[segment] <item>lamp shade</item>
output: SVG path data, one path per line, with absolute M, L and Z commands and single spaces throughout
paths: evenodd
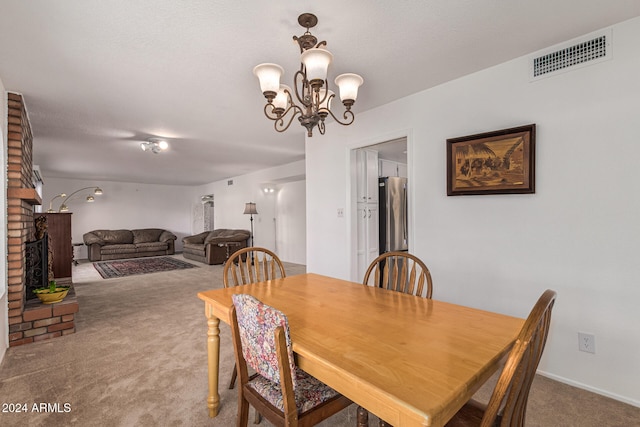
M 326 80 L 328 68 L 334 56 L 328 50 L 317 48 L 311 48 L 303 52 L 301 56 L 301 61 L 305 66 L 307 78 L 310 82 L 316 80 Z
M 276 96 L 273 101 L 274 108 L 282 108 L 284 111 L 289 105 L 289 95 L 284 91 L 287 90 L 291 94 L 291 88 L 286 85 L 281 84 L 278 91 Z
M 348 101 L 355 101 L 357 98 L 358 90 L 359 86 L 363 84 L 363 78 L 357 74 L 349 73 L 345 73 L 347 74 L 342 74 L 336 77 L 335 82 L 336 85 L 339 86 L 340 92 L 340 97 L 343 102 Z
M 334 92 L 330 90 L 327 90 L 323 88 L 324 89 L 320 89 L 319 94 L 319 98 L 320 102 L 319 109 L 324 110 L 330 110 L 331 108 L 331 102 L 333 98 L 334 94 Z M 325 99 L 325 94 L 327 95 Z
M 256 203 L 252 202 L 249 202 L 245 204 L 244 214 L 254 214 L 252 215 L 258 214 L 257 210 L 256 209 Z
M 252 72 L 258 77 L 263 94 L 270 92 L 277 93 L 280 86 L 280 78 L 284 72 L 284 69 L 279 65 L 271 63 L 264 63 L 256 66 Z
M 66 198 L 63 203 L 59 206 L 58 212 L 68 212 L 69 210 L 68 204 L 74 196 L 76 196 L 87 190 L 91 189 L 93 190 L 93 194 L 98 195 L 103 195 L 103 190 L 99 187 L 85 187 L 75 191 L 68 196 Z M 95 198 L 91 195 L 88 195 L 85 200 L 88 202 L 94 202 Z M 62 193 L 55 197 L 65 197 L 64 193 Z M 48 212 L 53 212 L 50 202 L 50 208 Z

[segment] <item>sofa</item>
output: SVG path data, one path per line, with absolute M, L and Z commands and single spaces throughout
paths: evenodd
M 175 241 L 178 237 L 167 230 L 155 228 L 147 228 L 145 229 L 135 229 L 129 230 L 125 229 L 115 230 L 94 230 L 84 234 L 82 239 L 88 248 L 88 257 L 90 261 L 99 261 L 150 256 L 171 255 L 175 254 Z
M 195 235 L 182 238 L 183 246 L 183 257 L 211 265 L 224 263 L 231 254 L 240 249 L 246 247 L 250 234 L 249 230 L 227 229 L 218 229 L 216 230 L 203 232 Z

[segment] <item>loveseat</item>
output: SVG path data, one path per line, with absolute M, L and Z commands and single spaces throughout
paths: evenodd
M 182 238 L 183 246 L 183 257 L 211 265 L 224 263 L 228 257 L 236 251 L 247 246 L 247 242 L 250 236 L 249 230 L 227 229 L 218 229 L 216 230 L 203 232 L 195 235 Z
M 94 230 L 84 234 L 83 239 L 88 248 L 88 257 L 90 261 L 99 261 L 126 258 L 132 258 L 150 256 L 171 255 L 175 253 L 175 241 L 178 237 L 167 230 L 154 228 L 148 228 L 146 229 Z

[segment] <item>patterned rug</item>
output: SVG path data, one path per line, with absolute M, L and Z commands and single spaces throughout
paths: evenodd
M 199 267 L 195 265 L 181 260 L 169 257 L 152 257 L 148 258 L 144 258 L 117 260 L 110 261 L 94 262 L 93 265 L 104 279 L 128 276 L 174 270 Z

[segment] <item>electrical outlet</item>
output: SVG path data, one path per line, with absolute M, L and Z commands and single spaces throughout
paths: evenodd
M 340 218 L 344 217 L 344 209 L 342 208 L 338 208 L 337 211 L 337 217 Z
M 578 332 L 579 348 L 580 351 L 591 353 L 595 354 L 595 336 L 592 334 Z

